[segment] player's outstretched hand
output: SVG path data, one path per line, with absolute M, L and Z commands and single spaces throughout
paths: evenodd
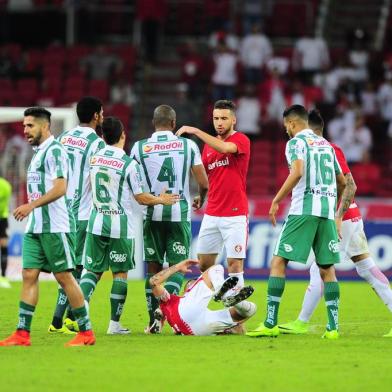
M 28 203 L 26 204 L 24 204 L 18 207 L 13 211 L 13 215 L 17 221 L 21 221 L 29 215 L 33 209 L 33 207 Z
M 269 212 L 269 217 L 271 222 L 274 227 L 276 226 L 276 214 L 279 209 L 279 204 L 273 201 L 271 204 L 271 206 Z
M 196 134 L 199 130 L 198 128 L 187 126 L 183 126 L 176 132 L 176 136 L 180 136 L 184 134 Z
M 159 196 L 161 199 L 161 204 L 166 205 L 172 205 L 179 201 L 179 196 L 180 195 L 176 194 L 167 193 L 165 188 Z
M 185 273 L 183 274 L 192 272 L 191 267 L 199 265 L 199 261 L 194 259 L 187 259 L 177 264 L 178 271 L 183 273 Z

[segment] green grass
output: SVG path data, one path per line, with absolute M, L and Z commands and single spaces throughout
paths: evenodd
M 324 330 L 326 317 L 324 304 L 320 304 L 313 318 L 311 333 L 305 336 L 282 335 L 275 339 L 266 338 L 258 339 L 241 336 L 193 337 L 172 335 L 167 325 L 162 336 L 147 336 L 142 332 L 147 322 L 142 282 L 129 282 L 129 295 L 122 319 L 124 325 L 132 329 L 132 334 L 127 336 L 106 336 L 106 330 L 110 313 L 108 296 L 111 282 L 103 279 L 94 295 L 90 307 L 93 324 L 97 337 L 97 343 L 94 347 L 68 348 L 62 346 L 70 337 L 49 335 L 46 331 L 51 318 L 56 294 L 56 284 L 52 282 L 40 282 L 40 299 L 33 322 L 31 347 L 9 347 L 0 349 L 0 391 L 16 391 L 140 391 L 318 391 L 386 391 L 391 389 L 392 381 L 391 365 L 392 349 L 392 339 L 382 338 L 382 334 L 387 333 L 392 325 L 392 317 L 386 308 L 365 283 L 341 283 L 341 339 L 337 341 L 326 341 L 319 338 Z M 7 336 L 15 329 L 20 283 L 14 283 L 11 290 L 0 289 L 0 340 Z M 284 322 L 296 317 L 306 284 L 302 282 L 288 282 L 281 306 L 280 321 Z M 255 282 L 255 292 L 252 297 L 259 307 L 257 314 L 247 325 L 248 330 L 255 326 L 264 318 L 266 289 L 266 282 Z

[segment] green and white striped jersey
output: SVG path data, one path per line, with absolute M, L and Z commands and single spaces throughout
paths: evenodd
M 156 221 L 183 222 L 190 221 L 191 215 L 191 201 L 189 189 L 190 173 L 191 166 L 202 165 L 200 152 L 196 144 L 191 140 L 184 138 L 175 136 L 171 131 L 158 131 L 153 133 L 150 138 L 136 142 L 131 151 L 131 157 L 137 160 L 140 164 L 142 172 L 144 185 L 146 185 L 147 191 L 155 195 L 159 195 L 164 189 L 171 193 L 180 195 L 180 201 L 172 206 L 168 206 L 158 205 L 145 208 L 145 219 Z
M 92 203 L 91 187 L 89 177 L 89 162 L 93 154 L 104 147 L 106 143 L 96 133 L 93 128 L 78 126 L 73 129 L 65 132 L 57 138 L 63 145 L 67 151 L 71 167 L 71 174 L 68 182 L 67 197 L 72 202 L 72 209 L 76 220 L 82 221 L 89 219 Z
M 63 178 L 68 179 L 69 170 L 67 153 L 61 144 L 52 136 L 36 148 L 27 172 L 27 193 L 29 202 L 36 200 L 53 188 L 53 181 L 58 178 Z M 75 223 L 73 214 L 68 208 L 68 200 L 66 196 L 63 196 L 58 199 L 44 206 L 36 208 L 29 215 L 25 233 L 66 233 L 75 231 Z
M 300 159 L 304 161 L 304 172 L 302 178 L 292 191 L 292 197 L 289 215 L 310 215 L 322 217 L 330 219 L 334 219 L 337 201 L 337 190 L 336 175 L 342 172 L 333 148 L 325 138 L 316 135 L 311 129 L 306 129 L 298 133 L 286 145 L 286 159 L 290 168 L 294 160 Z
M 135 202 L 133 196 L 144 192 L 143 191 L 140 169 L 138 163 L 125 154 L 122 149 L 112 146 L 107 146 L 94 154 L 90 161 L 90 175 L 92 190 L 93 206 L 88 223 L 87 232 L 102 236 L 113 238 L 135 238 L 134 217 L 134 210 Z

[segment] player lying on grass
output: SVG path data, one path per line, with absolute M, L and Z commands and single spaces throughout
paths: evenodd
M 197 279 L 187 283 L 183 296 L 179 296 L 168 293 L 164 286 L 164 282 L 172 275 L 179 272 L 183 274 L 191 272 L 190 267 L 200 265 L 197 260 L 187 259 L 156 274 L 150 278 L 150 283 L 154 296 L 160 301 L 160 312 L 177 334 L 190 335 L 214 335 L 232 329 L 242 330 L 241 324 L 256 313 L 256 304 L 245 300 L 255 291 L 251 286 L 244 287 L 233 296 L 224 295 L 238 283 L 238 277 L 230 277 L 224 280 L 224 268 L 220 265 L 216 265 L 209 268 Z M 209 310 L 208 305 L 211 299 L 222 302 L 227 309 L 215 310 Z
M 346 161 L 343 151 L 337 146 L 332 143 L 331 144 L 335 151 L 338 160 L 347 181 L 347 185 L 342 195 L 341 202 L 337 211 L 336 216 L 340 221 L 342 236 L 339 246 L 342 260 L 351 260 L 354 264 L 357 271 L 358 275 L 367 281 L 392 313 L 392 292 L 389 282 L 387 278 L 375 263 L 369 252 L 366 236 L 363 227 L 363 222 L 360 211 L 354 199 L 356 188 L 355 182 Z M 290 334 L 304 334 L 308 332 L 309 326 L 309 321 L 323 294 L 324 286 L 317 264 L 313 262 L 310 271 L 310 280 L 309 285 L 305 294 L 301 310 L 297 320 L 285 324 L 279 325 L 280 332 Z M 318 111 L 311 111 L 309 114 L 309 127 L 319 136 L 323 135 L 324 122 Z M 383 337 L 392 337 L 392 330 Z

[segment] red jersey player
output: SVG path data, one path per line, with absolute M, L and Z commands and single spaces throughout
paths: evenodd
M 360 211 L 354 199 L 356 186 L 342 150 L 337 146 L 331 143 L 335 151 L 336 156 L 343 173 L 346 177 L 347 185 L 342 195 L 341 201 L 336 216 L 337 227 L 341 227 L 341 239 L 340 246 L 341 260 L 353 260 L 358 275 L 368 282 L 388 308 L 392 313 L 392 291 L 388 280 L 375 263 L 372 258 L 369 252 L 366 236 L 364 232 L 363 223 Z M 307 333 L 309 321 L 323 294 L 323 285 L 317 264 L 313 262 L 310 271 L 310 282 L 305 295 L 301 311 L 297 320 L 279 326 L 280 333 L 300 334 Z M 309 114 L 309 127 L 317 134 L 321 136 L 323 131 L 324 123 L 318 111 L 311 111 Z M 392 328 L 391 331 L 384 337 L 392 337 Z
M 209 188 L 207 206 L 200 230 L 198 242 L 198 255 L 201 270 L 203 271 L 215 264 L 218 253 L 225 247 L 226 252 L 229 276 L 238 276 L 238 283 L 234 290 L 238 290 L 244 286 L 243 269 L 243 263 L 246 253 L 248 230 L 248 204 L 246 192 L 246 179 L 250 155 L 250 141 L 246 135 L 234 130 L 236 122 L 234 102 L 226 100 L 220 100 L 214 103 L 213 121 L 217 136 L 212 136 L 196 128 L 184 126 L 179 129 L 176 135 L 193 134 L 205 143 L 202 158 L 209 180 Z M 196 197 L 194 207 L 199 208 L 199 201 Z
M 224 268 L 220 265 L 215 265 L 206 270 L 198 279 L 188 282 L 183 296 L 171 294 L 164 288 L 164 282 L 172 275 L 178 272 L 183 273 L 190 272 L 191 267 L 199 264 L 197 260 L 185 260 L 156 274 L 149 279 L 153 295 L 159 300 L 161 313 L 176 333 L 186 335 L 212 335 L 224 332 L 228 329 L 240 333 L 244 332 L 240 325 L 250 317 L 254 315 L 257 309 L 255 304 L 246 300 L 254 291 L 251 286 L 244 287 L 235 294 L 222 301 L 226 308 L 221 310 L 208 310 L 208 304 L 212 298 L 216 301 L 220 301 L 227 292 L 238 283 L 238 277 L 230 277 L 224 281 Z

